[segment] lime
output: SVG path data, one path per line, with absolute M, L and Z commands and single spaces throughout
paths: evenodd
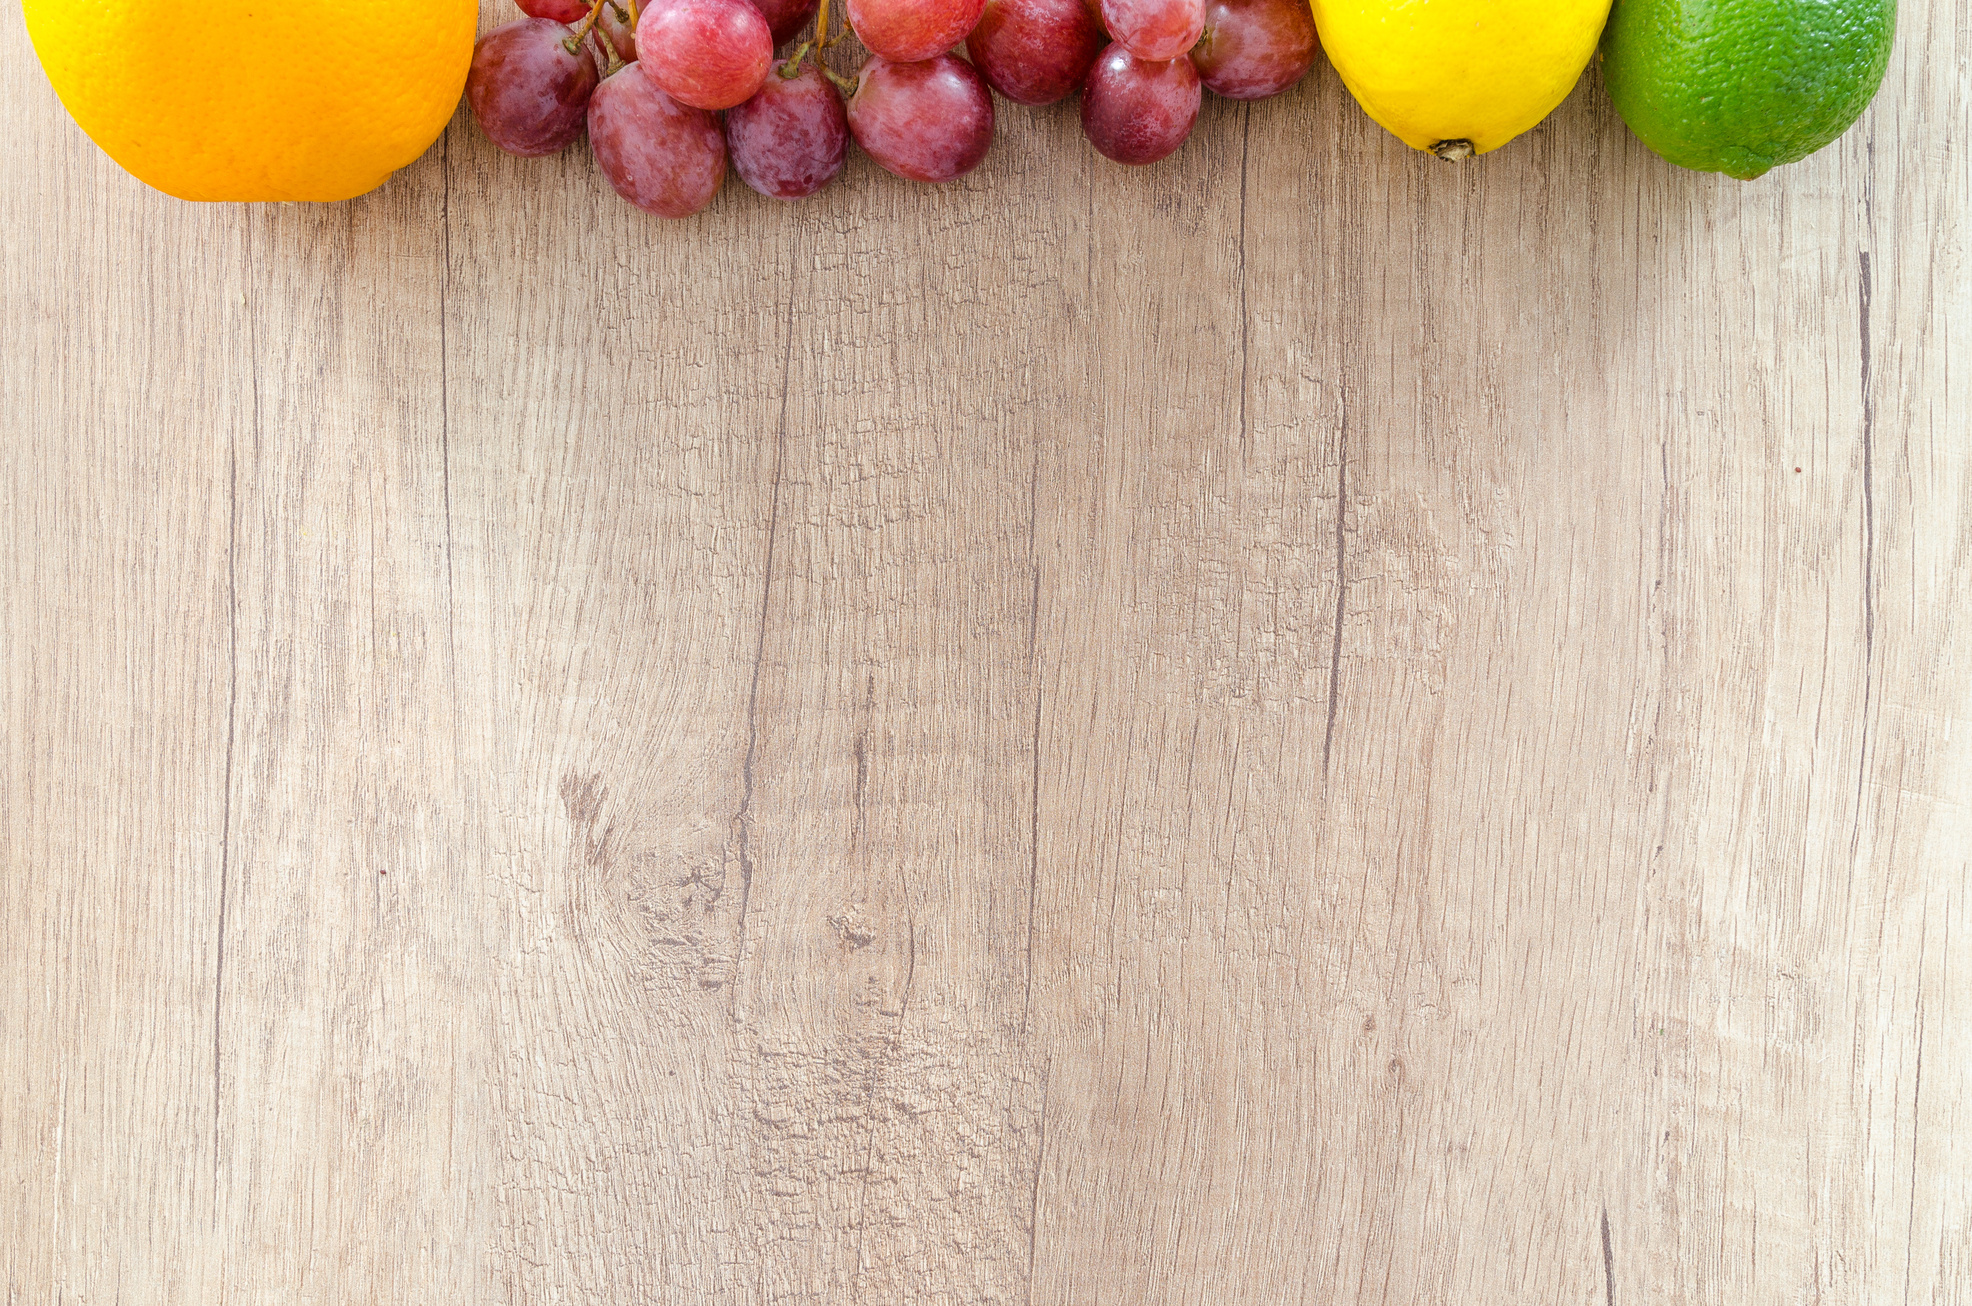
M 1895 29 L 1895 0 L 1617 0 L 1602 42 L 1605 80 L 1617 109 L 1634 133 L 1652 150 L 1679 166 L 1751 180 L 1780 165 L 1801 160 L 1838 138 L 1860 117 L 1883 81 Z

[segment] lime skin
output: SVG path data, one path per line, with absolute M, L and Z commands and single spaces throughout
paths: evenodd
M 1894 37 L 1896 0 L 1616 0 L 1602 43 L 1605 82 L 1619 112 L 1634 133 L 1652 150 L 1678 166 L 1751 180 L 1777 166 L 1801 160 L 1838 138 L 1859 118 L 1882 84 Z

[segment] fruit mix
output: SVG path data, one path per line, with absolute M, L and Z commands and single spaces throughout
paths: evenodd
M 1608 87 L 1625 121 L 1655 152 L 1680 165 L 1749 179 L 1820 150 L 1854 124 L 1882 83 L 1895 33 L 1896 0 L 1615 0 L 1569 0 L 1440 0 L 1429 8 L 1392 0 L 1170 0 L 845 0 L 847 23 L 870 53 L 853 80 L 839 76 L 822 57 L 845 33 L 831 30 L 829 0 L 651 0 L 641 13 L 638 0 L 519 0 L 529 15 L 482 38 L 471 62 L 466 94 L 483 129 L 505 150 L 530 156 L 562 150 L 587 128 L 600 167 L 619 193 L 647 211 L 680 218 L 709 204 L 730 162 L 749 186 L 778 199 L 812 196 L 841 171 L 851 139 L 888 171 L 915 181 L 948 182 L 978 166 L 994 139 L 994 93 L 1021 104 L 1046 105 L 1079 91 L 1082 128 L 1098 152 L 1125 165 L 1147 165 L 1173 154 L 1194 130 L 1205 89 L 1232 99 L 1263 100 L 1298 83 L 1325 44 L 1343 80 L 1369 115 L 1415 148 L 1452 161 L 1491 151 L 1542 120 L 1566 97 L 1600 43 Z M 813 23 L 812 37 L 777 62 L 775 51 Z
M 995 134 L 993 92 L 1022 105 L 1047 105 L 1081 91 L 1081 124 L 1097 151 L 1123 164 L 1147 165 L 1174 153 L 1193 131 L 1205 89 L 1232 99 L 1257 101 L 1289 89 L 1310 69 L 1320 46 L 1307 0 L 845 0 L 847 22 L 870 54 L 852 79 L 839 76 L 822 58 L 845 34 L 831 29 L 829 0 L 529 0 L 518 0 L 526 15 L 479 40 L 467 78 L 466 97 L 481 128 L 503 150 L 530 158 L 561 151 L 587 130 L 598 166 L 619 194 L 647 212 L 685 217 L 710 204 L 730 164 L 748 186 L 775 199 L 813 196 L 842 171 L 851 139 L 883 168 L 910 180 L 937 183 L 963 176 L 985 159 Z M 813 20 L 811 38 L 776 58 Z M 962 41 L 970 60 L 952 53 Z

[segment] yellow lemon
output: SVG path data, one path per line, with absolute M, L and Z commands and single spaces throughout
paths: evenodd
M 127 171 L 178 199 L 219 201 L 340 200 L 367 192 L 428 149 L 457 106 L 471 57 L 478 10 L 476 0 L 196 0 L 23 0 L 26 23 L 41 61 L 59 97 L 84 131 Z
M 1564 100 L 1591 59 L 1610 10 L 1610 0 L 1311 0 L 1320 38 L 1340 76 L 1368 115 L 1410 145 L 1448 158 L 1487 153 L 1538 124 Z

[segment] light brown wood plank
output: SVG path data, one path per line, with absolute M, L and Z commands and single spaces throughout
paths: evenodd
M 744 873 L 739 828 L 784 373 L 790 257 L 773 253 L 749 275 L 758 293 L 727 297 L 700 241 L 658 242 L 577 156 L 529 165 L 502 157 L 455 124 L 454 212 L 489 216 L 455 226 L 450 283 L 460 290 L 448 357 L 460 647 L 480 670 L 465 690 L 487 763 L 479 775 L 493 850 L 479 885 L 499 926 L 481 998 L 496 1005 L 504 1037 L 493 1067 L 499 1218 L 494 1251 L 503 1289 L 513 1300 L 716 1300 L 743 1265 L 732 1242 L 743 1224 L 732 1140 L 744 1082 L 731 1066 Z
M 232 636 L 235 646 L 229 845 L 222 916 L 220 1194 L 227 1295 L 405 1300 L 492 1295 L 499 1277 L 486 1254 L 496 1213 L 495 1100 L 488 1081 L 500 1041 L 494 1012 L 483 997 L 493 953 L 482 880 L 489 850 L 473 780 L 485 765 L 463 715 L 454 626 L 443 397 L 444 175 L 443 163 L 349 206 L 235 209 L 250 264 L 253 431 L 237 448 Z
M 0 601 L 0 1052 L 0 1278 L 11 1301 L 120 1299 L 133 1304 L 212 1299 L 221 1266 L 212 1242 L 216 1209 L 216 917 L 224 853 L 227 740 L 230 479 L 233 450 L 251 431 L 244 244 L 236 231 L 141 191 L 81 137 L 46 86 L 17 21 L 7 22 L 0 64 L 0 123 L 12 143 L 0 165 Z
M 912 188 L 859 159 L 827 198 L 788 208 L 733 188 L 699 221 L 663 225 L 621 205 L 581 151 L 529 164 L 498 155 L 467 120 L 376 197 L 337 207 L 185 208 L 127 181 L 66 122 L 16 27 L 6 32 L 0 378 L 0 684 L 0 1275 L 11 1300 L 1022 1303 L 1972 1301 L 1972 919 L 1972 658 L 1972 402 L 1963 365 L 1972 167 L 1953 145 L 1972 21 L 1944 0 L 1911 0 L 1889 88 L 1862 127 L 1819 158 L 1748 186 L 1672 170 L 1630 139 L 1591 77 L 1552 121 L 1507 151 L 1459 168 L 1412 156 L 1359 115 L 1329 70 L 1253 109 L 1215 102 L 1179 159 L 1136 172 L 1094 158 L 1069 107 L 1003 111 L 988 165 L 949 189 Z

